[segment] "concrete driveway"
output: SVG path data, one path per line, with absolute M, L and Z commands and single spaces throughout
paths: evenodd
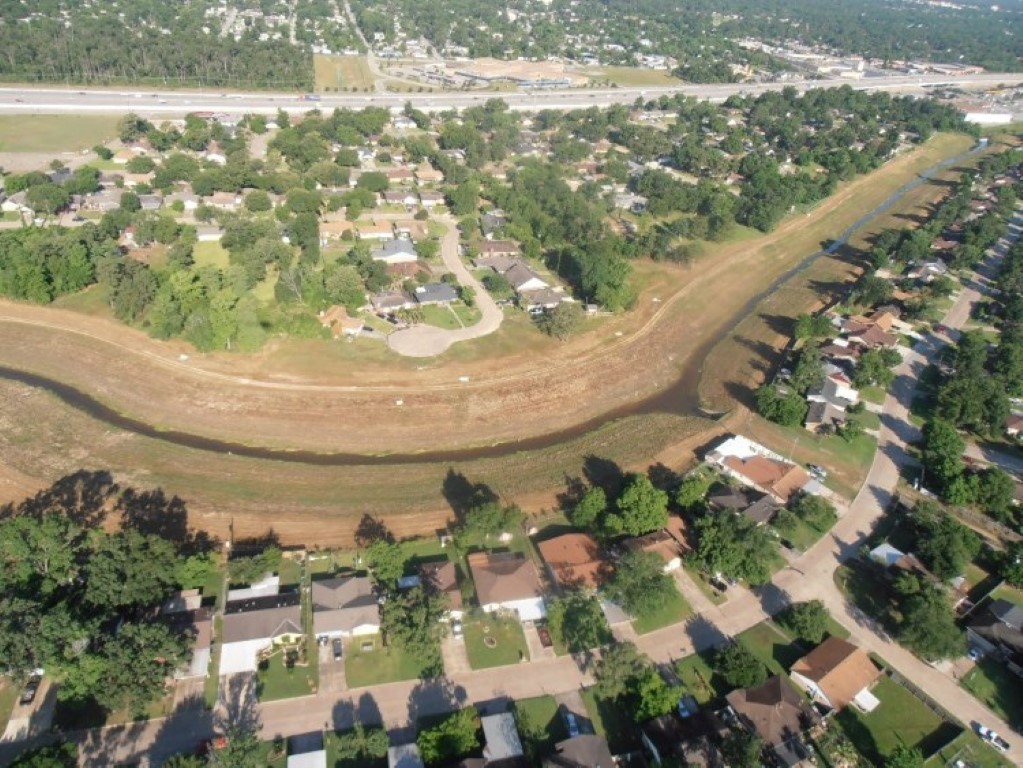
M 447 269 L 455 275 L 460 285 L 474 289 L 476 304 L 482 315 L 480 322 L 466 328 L 450 330 L 428 325 L 419 325 L 394 332 L 388 336 L 388 344 L 392 350 L 402 355 L 412 357 L 433 357 L 441 354 L 457 342 L 480 338 L 496 331 L 500 326 L 504 317 L 502 310 L 482 285 L 469 271 L 459 256 L 459 235 L 456 221 L 450 215 L 437 218 L 449 228 L 441 242 L 440 254 Z

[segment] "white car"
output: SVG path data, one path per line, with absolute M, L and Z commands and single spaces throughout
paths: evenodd
M 999 751 L 1007 752 L 1011 746 L 994 731 L 982 725 L 977 725 L 977 731 L 978 735 Z

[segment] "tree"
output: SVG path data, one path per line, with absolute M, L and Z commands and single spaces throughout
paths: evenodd
M 133 192 L 126 191 L 121 193 L 120 200 L 120 206 L 121 210 L 131 213 L 137 212 L 141 210 L 141 203 L 138 195 Z
M 793 630 L 798 637 L 815 644 L 821 643 L 828 631 L 829 623 L 829 614 L 822 601 L 818 600 L 795 603 L 788 607 L 783 616 L 784 623 Z
M 697 546 L 693 556 L 694 561 L 705 573 L 743 579 L 754 585 L 765 583 L 771 576 L 769 565 L 775 551 L 774 541 L 763 527 L 758 526 L 746 517 L 736 515 L 728 510 L 707 513 L 696 521 Z
M 662 560 L 658 555 L 640 550 L 629 549 L 616 564 L 613 575 L 606 587 L 608 597 L 621 604 L 626 611 L 635 616 L 643 616 L 654 612 L 667 601 L 673 598 L 676 589 L 670 576 L 664 573 Z
M 805 418 L 808 406 L 806 400 L 796 392 L 790 392 L 783 394 L 774 385 L 766 385 L 756 390 L 755 397 L 757 412 L 766 419 L 784 426 L 799 426 Z
M 756 734 L 740 729 L 733 729 L 722 743 L 722 753 L 728 765 L 732 768 L 759 768 L 762 764 L 763 741 Z
M 762 662 L 749 650 L 742 644 L 738 642 L 733 642 L 717 651 L 714 656 L 713 663 L 714 670 L 721 675 L 728 685 L 734 688 L 750 688 L 758 686 L 764 683 L 768 676 L 767 671 Z
M 60 742 L 59 743 L 26 751 L 17 756 L 11 764 L 11 768 L 75 768 L 78 764 L 78 748 L 73 742 Z
M 263 768 L 266 764 L 264 749 L 255 730 L 247 728 L 231 727 L 225 732 L 222 746 L 212 749 L 209 754 L 208 761 L 210 768 Z
M 955 623 L 955 616 L 946 594 L 938 587 L 927 581 L 921 581 L 917 592 L 904 598 L 901 606 L 902 620 L 899 626 L 898 637 L 901 643 L 928 661 L 934 661 L 961 656 L 966 650 L 965 636 Z
M 164 691 L 166 680 L 186 657 L 190 640 L 165 624 L 157 622 L 123 624 L 116 634 L 104 641 L 101 652 L 102 666 L 102 684 L 93 694 L 98 703 L 110 711 L 125 708 L 134 714 L 144 713 L 147 706 Z
M 600 605 L 595 598 L 580 592 L 572 591 L 552 601 L 548 606 L 548 625 L 552 634 L 563 641 L 571 653 L 587 651 L 604 645 L 610 641 L 611 635 Z
M 614 644 L 605 650 L 596 666 L 594 674 L 596 681 L 595 691 L 600 698 L 609 699 L 617 699 L 627 694 L 632 688 L 633 682 L 644 675 L 650 663 L 648 659 L 640 653 L 635 645 L 629 641 Z
M 885 759 L 884 764 L 885 768 L 921 768 L 924 764 L 924 758 L 922 753 L 919 749 L 903 744 L 899 744 Z
M 837 514 L 834 505 L 825 498 L 815 494 L 802 493 L 790 506 L 791 510 L 803 521 L 818 531 L 823 532 L 829 529 L 837 520 Z
M 804 393 L 823 384 L 825 376 L 822 356 L 819 347 L 813 343 L 808 343 L 802 350 L 790 377 L 790 383 L 797 392 Z
M 1017 587 L 1023 587 L 1023 542 L 1015 542 L 1008 545 L 1002 554 L 1000 560 L 1000 574 L 1011 585 Z
M 877 350 L 868 350 L 862 353 L 856 365 L 852 380 L 856 387 L 878 386 L 886 389 L 894 379 L 894 374 L 881 351 Z
M 425 676 L 432 677 L 443 673 L 443 667 L 439 644 L 445 628 L 441 621 L 446 609 L 444 596 L 425 589 L 420 586 L 395 594 L 391 594 L 381 607 L 381 630 L 389 639 L 419 662 Z
M 943 493 L 949 488 L 953 481 L 961 476 L 964 470 L 962 456 L 965 449 L 965 443 L 951 424 L 938 418 L 926 423 L 923 430 L 923 441 L 922 460 L 927 474 L 938 486 L 939 491 Z
M 272 202 L 267 192 L 260 190 L 253 190 L 246 195 L 244 202 L 245 208 L 251 212 L 263 212 L 271 210 L 273 206 Z
M 417 738 L 417 744 L 424 762 L 431 765 L 445 764 L 467 755 L 478 749 L 480 745 L 478 736 L 479 724 L 478 716 L 475 709 L 470 707 L 459 710 L 443 720 L 441 723 L 420 732 Z
M 683 692 L 680 687 L 669 686 L 655 668 L 651 666 L 633 683 L 633 692 L 638 700 L 637 704 L 633 711 L 634 722 L 641 723 L 668 713 L 674 710 Z
M 363 189 L 373 193 L 380 193 L 386 191 L 390 185 L 387 176 L 381 172 L 375 171 L 367 171 L 359 176 L 356 186 L 359 189 Z
M 566 339 L 579 329 L 584 318 L 584 309 L 576 302 L 563 301 L 552 309 L 546 309 L 536 317 L 536 322 L 541 331 L 562 341 Z
M 690 512 L 702 510 L 705 504 L 706 498 L 714 479 L 713 473 L 697 471 L 687 475 L 680 484 L 675 497 L 676 504 L 684 510 Z
M 178 556 L 173 545 L 165 539 L 129 529 L 100 539 L 89 560 L 85 600 L 93 606 L 109 609 L 118 609 L 157 604 L 167 597 L 177 585 Z
M 962 574 L 966 565 L 975 558 L 981 548 L 981 540 L 975 532 L 963 525 L 934 502 L 920 501 L 914 507 L 911 518 L 916 536 L 916 550 L 923 561 L 932 572 L 942 579 L 950 579 Z
M 569 518 L 573 525 L 585 529 L 593 529 L 597 527 L 606 512 L 608 504 L 604 490 L 598 486 L 589 486 L 568 514 Z
M 390 742 L 384 728 L 373 726 L 366 728 L 356 722 L 352 730 L 346 731 L 337 735 L 337 744 L 338 756 L 340 760 L 354 763 L 365 762 L 370 762 L 386 757 Z
M 1013 504 L 1015 493 L 1015 483 L 1012 477 L 1004 471 L 996 467 L 989 467 L 976 476 L 977 481 L 975 488 L 974 501 L 987 514 L 1003 522 L 1012 522 L 1014 517 Z
M 664 527 L 668 521 L 667 507 L 669 498 L 667 493 L 654 487 L 649 478 L 642 474 L 632 473 L 627 477 L 624 487 L 615 504 L 615 511 L 605 517 L 605 527 L 613 534 L 626 534 L 632 536 L 638 536 Z
M 835 333 L 835 327 L 826 315 L 811 315 L 804 313 L 797 316 L 794 332 L 795 339 L 806 339 L 825 338 Z
M 370 545 L 367 551 L 367 561 L 371 569 L 374 580 L 382 587 L 389 590 L 393 589 L 398 579 L 404 574 L 405 560 L 404 552 L 399 544 L 383 539 L 379 539 Z
M 521 521 L 522 512 L 515 506 L 506 507 L 496 500 L 488 500 L 476 503 L 467 510 L 464 521 L 461 527 L 463 534 L 476 535 L 481 541 L 509 530 Z

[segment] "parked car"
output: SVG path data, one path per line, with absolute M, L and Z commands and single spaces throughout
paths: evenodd
M 42 679 L 38 674 L 33 674 L 28 680 L 20 696 L 19 701 L 20 705 L 26 705 L 31 704 L 34 700 Z
M 334 638 L 332 641 L 332 646 L 334 662 L 341 660 L 343 653 L 343 646 L 341 638 Z
M 827 470 L 819 465 L 813 464 L 809 464 L 808 468 L 811 474 L 815 477 L 820 480 L 824 480 L 827 478 L 828 474 Z
M 573 738 L 580 735 L 580 731 L 578 721 L 574 714 L 574 713 L 564 710 L 564 718 L 567 730 L 570 738 Z
M 977 731 L 978 735 L 999 751 L 1006 752 L 1010 749 L 1010 745 L 994 731 L 982 725 L 977 725 Z
M 453 638 L 461 638 L 463 635 L 463 626 L 461 620 L 454 620 L 451 625 L 452 633 Z
M 968 658 L 973 661 L 976 662 L 980 661 L 984 656 L 983 650 L 976 646 L 971 646 L 968 651 Z

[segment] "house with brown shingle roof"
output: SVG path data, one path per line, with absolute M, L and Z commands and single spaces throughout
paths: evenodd
M 602 572 L 607 565 L 601 554 L 599 545 L 595 538 L 585 533 L 568 533 L 541 542 L 537 545 L 553 581 L 563 588 L 582 588 L 596 590 L 600 585 Z
M 439 562 L 424 563 L 420 567 L 420 579 L 424 587 L 447 597 L 447 616 L 451 619 L 460 619 L 463 614 L 463 601 L 455 564 L 449 560 Z
M 880 677 L 882 673 L 863 649 L 837 637 L 829 637 L 808 654 L 794 663 L 789 672 L 794 683 L 809 694 L 812 700 L 834 711 L 839 711 L 850 704 L 864 712 L 871 712 L 880 702 L 869 690 Z
M 540 579 L 533 562 L 519 553 L 512 552 L 502 553 L 478 552 L 469 555 L 467 561 L 474 583 L 479 604 L 485 612 L 502 612 L 513 613 L 522 621 L 538 620 L 547 616 Z
M 803 742 L 802 733 L 818 719 L 807 705 L 803 697 L 783 677 L 773 676 L 760 686 L 732 691 L 726 697 L 727 703 L 741 724 L 760 738 L 783 766 L 813 765 L 809 762 L 811 754 Z
M 639 550 L 656 555 L 664 562 L 663 569 L 665 573 L 669 573 L 681 567 L 683 556 L 688 548 L 685 539 L 685 528 L 684 523 L 680 517 L 672 515 L 669 519 L 667 526 L 663 529 L 626 540 L 622 545 L 631 550 Z
M 479 243 L 479 251 L 482 256 L 516 256 L 519 252 L 519 247 L 514 241 L 504 240 L 490 240 Z
M 741 435 L 727 438 L 706 454 L 705 461 L 718 467 L 723 473 L 772 497 L 780 503 L 786 503 L 795 492 L 801 490 L 813 493 L 813 482 L 806 471 L 763 446 Z

